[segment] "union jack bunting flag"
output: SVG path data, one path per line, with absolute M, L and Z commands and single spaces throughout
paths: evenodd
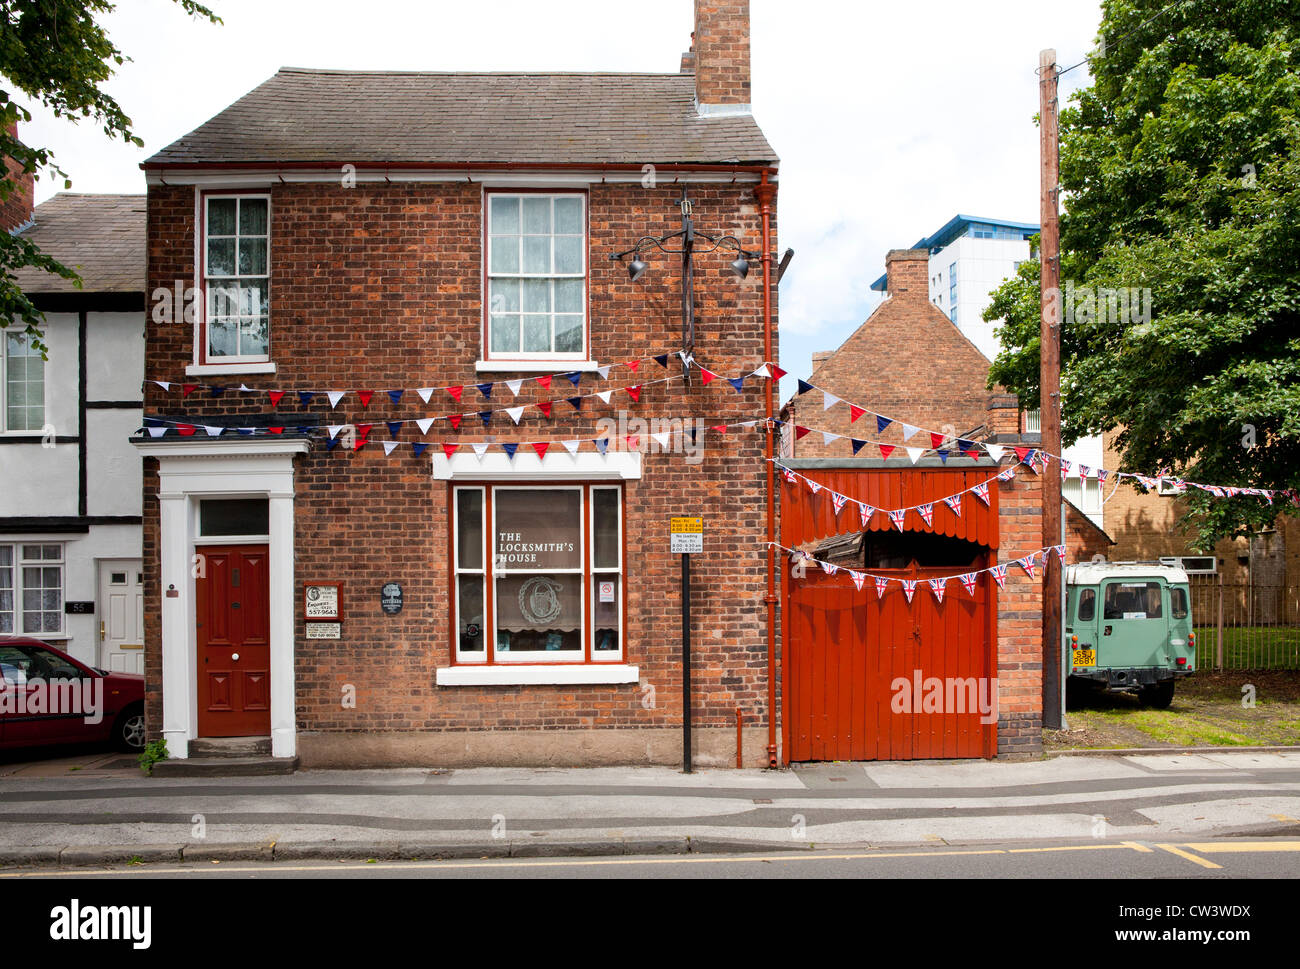
M 937 601 L 942 603 L 946 587 L 947 578 L 933 578 L 927 580 Z
M 918 580 L 901 580 L 908 603 L 912 601 L 916 585 Z
M 832 492 L 832 502 L 835 513 L 838 515 L 845 504 L 847 500 L 847 496 L 837 493 Z
M 977 573 L 973 572 L 960 574 L 959 578 L 962 584 L 966 589 L 969 594 L 974 595 L 977 578 Z
M 1021 566 L 1028 576 L 1032 578 L 1035 576 L 1035 558 L 1037 553 L 1033 553 L 1017 560 L 1017 564 Z
M 957 517 L 961 517 L 962 500 L 962 496 L 960 494 L 944 498 L 944 502 L 949 506 Z
M 866 577 L 865 573 L 850 570 L 850 576 L 854 584 L 856 589 L 860 591 L 862 588 Z
M 904 530 L 904 521 L 906 510 L 902 509 L 900 510 L 892 510 L 888 512 L 889 518 L 897 527 L 900 532 Z
M 864 529 L 869 525 L 870 521 L 876 510 L 873 506 L 859 502 L 861 524 Z
M 928 526 L 932 526 L 932 517 L 933 507 L 931 502 L 917 506 L 916 509 Z
M 999 588 L 1002 589 L 1005 587 L 1005 582 L 1008 569 L 1008 565 L 996 565 L 990 568 L 990 571 Z
M 886 588 L 890 580 L 887 578 L 876 576 L 875 575 L 874 580 L 878 599 L 882 598 L 886 590 Z
M 990 503 L 989 496 L 989 488 L 987 483 L 981 483 L 974 486 L 972 490 L 977 497 L 988 507 Z

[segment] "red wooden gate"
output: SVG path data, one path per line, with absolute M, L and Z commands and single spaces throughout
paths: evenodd
M 785 761 L 991 757 L 996 755 L 996 586 L 987 572 L 978 576 L 973 595 L 955 577 L 947 583 L 943 601 L 939 603 L 924 580 L 951 575 L 962 569 L 918 567 L 914 561 L 905 569 L 865 568 L 872 575 L 918 580 L 910 604 L 899 581 L 892 581 L 881 599 L 870 577 L 858 591 L 846 570 L 829 576 L 814 564 L 793 571 L 786 555 L 784 624 L 783 721 Z M 857 506 L 851 502 L 836 516 L 829 492 L 833 491 L 887 510 L 934 502 L 932 526 L 927 528 L 915 512 L 907 513 L 904 532 L 926 532 L 964 539 L 985 548 L 974 569 L 995 565 L 997 540 L 997 487 L 990 487 L 989 507 L 967 492 L 958 517 L 941 499 L 991 478 L 997 469 L 990 465 L 971 469 L 800 469 L 800 473 L 825 486 L 815 497 L 803 482 L 782 486 L 781 544 L 810 551 L 815 542 L 861 529 Z M 876 512 L 866 531 L 894 528 L 884 511 Z

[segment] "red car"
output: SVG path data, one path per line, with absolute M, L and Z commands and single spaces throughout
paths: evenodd
M 144 705 L 144 677 L 136 674 L 114 673 L 87 666 L 61 650 L 28 637 L 0 636 L 0 748 L 18 748 L 62 744 L 82 744 L 112 742 L 122 750 L 139 751 L 145 744 Z

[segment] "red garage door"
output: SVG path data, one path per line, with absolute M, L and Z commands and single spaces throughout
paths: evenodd
M 804 482 L 785 483 L 782 494 L 782 544 L 833 562 L 831 547 L 839 548 L 841 570 L 831 575 L 815 564 L 792 568 L 788 555 L 785 568 L 785 643 L 783 727 L 787 761 L 856 760 L 987 757 L 996 755 L 996 587 L 989 573 L 979 574 L 971 591 L 954 577 L 945 583 L 941 602 L 926 581 L 996 564 L 997 488 L 991 488 L 988 507 L 967 493 L 959 516 L 941 500 L 990 478 L 996 467 L 969 469 L 823 469 L 799 471 L 824 487 L 814 496 Z M 837 492 L 884 510 L 934 503 L 931 526 L 909 511 L 901 534 L 881 510 L 863 530 L 855 503 L 835 514 L 831 495 Z M 847 568 L 890 579 L 882 597 L 872 577 L 857 588 Z M 917 583 L 909 602 L 901 580 Z M 933 564 L 936 558 L 960 564 Z M 864 533 L 855 545 L 851 535 Z

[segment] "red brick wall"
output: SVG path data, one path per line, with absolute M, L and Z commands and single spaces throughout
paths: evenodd
M 1068 502 L 1065 507 L 1065 520 L 1067 555 L 1067 563 L 1091 561 L 1095 555 L 1100 555 L 1110 559 L 1112 545 L 1105 532 L 1100 529 L 1085 515 Z
M 447 483 L 432 480 L 429 457 L 442 439 L 480 440 L 488 436 L 476 420 L 455 436 L 440 421 L 424 440 L 436 443 L 419 459 L 408 447 L 383 455 L 384 420 L 438 415 L 459 410 L 445 393 L 425 405 L 411 392 L 395 407 L 382 390 L 509 379 L 515 374 L 475 375 L 480 349 L 481 186 L 474 184 L 363 185 L 347 191 L 332 185 L 277 185 L 272 191 L 272 355 L 280 370 L 274 377 L 238 376 L 228 382 L 257 388 L 377 390 L 367 411 L 352 394 L 333 412 L 320 396 L 307 409 L 321 423 L 374 422 L 373 442 L 355 454 L 317 444 L 297 461 L 295 507 L 298 729 L 316 731 L 442 731 L 676 726 L 681 716 L 679 560 L 667 552 L 667 519 L 674 514 L 703 514 L 707 551 L 693 562 L 695 720 L 700 726 L 734 726 L 738 706 L 748 727 L 766 724 L 765 483 L 761 433 L 706 434 L 704 463 L 690 466 L 680 454 L 645 456 L 644 477 L 626 487 L 627 661 L 640 666 L 642 681 L 655 687 L 655 708 L 645 709 L 641 686 L 434 688 L 435 669 L 450 664 Z M 607 254 L 677 227 L 677 186 L 594 185 L 590 193 L 591 343 L 599 362 L 621 362 L 681 346 L 679 275 L 670 256 L 650 256 L 651 270 L 636 284 Z M 697 378 L 688 392 L 678 384 L 646 387 L 638 406 L 619 393 L 609 408 L 592 397 L 579 415 L 562 403 L 550 422 L 534 410 L 517 428 L 501 413 L 489 431 L 506 441 L 596 437 L 596 421 L 626 406 L 630 417 L 702 416 L 711 424 L 763 416 L 762 382 L 751 380 L 739 396 L 722 380 L 703 388 Z M 758 367 L 763 347 L 761 273 L 737 284 L 720 256 L 697 260 L 697 358 L 728 377 Z M 193 280 L 194 191 L 157 185 L 149 190 L 149 290 Z M 146 649 L 151 736 L 158 737 L 160 720 L 158 524 L 156 461 L 145 470 Z M 692 187 L 696 224 L 704 231 L 727 231 L 759 249 L 762 227 L 751 189 L 738 185 Z M 197 418 L 212 413 L 265 413 L 271 409 L 265 395 L 181 396 L 146 383 L 146 414 Z M 343 580 L 346 617 L 339 642 L 303 639 L 301 595 L 304 581 Z M 192 328 L 150 322 L 146 371 L 149 379 L 180 381 L 192 354 Z M 405 609 L 394 617 L 380 611 L 379 587 L 391 579 L 404 586 Z M 528 382 L 517 403 L 563 396 Z M 641 374 L 648 380 L 674 371 L 645 360 Z M 357 688 L 356 709 L 340 706 L 344 683 Z M 636 382 L 616 368 L 607 387 Z M 503 385 L 494 406 L 514 404 Z M 399 439 L 420 440 L 414 424 Z M 584 374 L 584 392 L 600 378 Z
M 14 184 L 14 189 L 0 204 L 0 230 L 11 231 L 31 219 L 34 201 L 34 180 L 31 174 L 23 172 L 21 166 L 11 158 L 5 158 L 6 180 Z M 11 137 L 17 137 L 17 127 L 16 123 L 9 127 L 8 132 Z
M 749 0 L 695 0 L 694 60 L 697 102 L 709 105 L 727 105 L 750 104 L 750 47 Z
M 1036 578 L 1030 579 L 1019 566 L 1011 564 L 1004 589 L 998 591 L 998 674 L 999 698 L 998 755 L 1026 755 L 1041 753 L 1042 697 L 1042 568 L 1037 569 Z M 1007 564 L 1042 547 L 1041 528 L 1041 479 L 1022 463 L 1013 482 L 999 482 L 999 564 Z

